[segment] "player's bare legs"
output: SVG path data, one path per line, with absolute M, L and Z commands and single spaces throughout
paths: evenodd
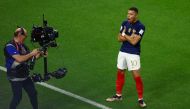
M 116 95 L 115 95 L 112 97 L 106 99 L 106 101 L 110 102 L 115 101 L 121 101 L 122 99 L 122 91 L 125 81 L 125 70 L 118 69 L 117 73 L 116 86 Z
M 132 73 L 134 79 L 136 83 L 136 89 L 138 94 L 138 98 L 139 106 L 142 107 L 146 107 L 146 105 L 143 99 L 143 83 L 140 75 L 140 71 L 138 70 L 133 70 Z

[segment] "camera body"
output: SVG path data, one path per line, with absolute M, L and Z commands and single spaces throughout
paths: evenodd
M 44 19 L 44 14 L 43 17 L 43 26 L 34 26 L 34 24 L 31 32 L 31 41 L 34 42 L 39 42 L 39 45 L 43 47 L 44 46 L 51 42 L 53 42 L 55 43 L 48 46 L 52 47 L 56 47 L 57 46 L 56 39 L 56 37 L 57 39 L 59 35 L 57 30 L 52 27 L 48 26 L 47 24 L 47 20 Z
M 47 25 L 43 27 L 33 26 L 31 34 L 31 41 L 34 42 L 39 42 L 40 46 L 43 46 L 47 44 L 52 41 L 56 42 L 55 41 L 55 39 L 58 38 L 58 31 L 52 27 L 48 27 Z M 56 43 L 54 44 L 49 45 L 52 47 L 56 47 L 57 45 Z

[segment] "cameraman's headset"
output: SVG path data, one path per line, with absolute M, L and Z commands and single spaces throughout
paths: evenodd
M 21 31 L 16 31 L 14 32 L 14 36 L 17 36 L 20 32 L 21 35 L 25 35 L 25 31 L 24 31 L 23 27 L 16 26 L 21 29 L 19 30 Z M 19 50 L 18 44 L 13 40 L 16 46 L 16 49 Z
M 17 36 L 20 32 L 21 35 L 25 35 L 24 28 L 22 27 L 16 26 L 21 29 L 19 30 L 21 31 L 16 31 L 14 32 L 14 36 Z

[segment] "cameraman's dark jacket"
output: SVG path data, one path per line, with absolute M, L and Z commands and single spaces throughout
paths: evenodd
M 27 60 L 26 62 L 24 62 L 20 63 L 16 62 L 16 60 L 9 54 L 7 50 L 9 46 L 14 47 L 16 47 L 14 48 L 18 51 L 19 55 L 25 55 L 31 52 L 29 51 L 28 47 L 24 44 L 20 44 L 16 43 L 13 39 L 12 41 L 10 41 L 5 45 L 4 52 L 5 57 L 6 61 L 7 72 L 8 79 L 12 80 L 10 79 L 21 78 L 27 78 L 29 74 L 29 68 Z M 10 66 L 11 63 L 11 67 L 9 67 L 8 67 L 7 66 L 8 63 L 9 65 Z

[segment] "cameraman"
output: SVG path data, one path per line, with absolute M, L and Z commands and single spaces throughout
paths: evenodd
M 37 58 L 40 56 L 40 51 L 39 53 L 38 49 L 34 49 L 31 53 L 28 48 L 24 43 L 24 42 L 27 37 L 27 31 L 23 28 L 17 28 L 14 33 L 14 38 L 5 45 L 4 52 L 6 60 L 7 76 L 7 77 L 10 82 L 12 90 L 13 95 L 12 100 L 10 104 L 10 109 L 16 109 L 22 98 L 22 88 L 26 91 L 30 99 L 33 109 L 38 109 L 37 92 L 36 90 L 33 82 L 29 76 L 29 71 L 28 62 L 34 55 L 36 59 Z

